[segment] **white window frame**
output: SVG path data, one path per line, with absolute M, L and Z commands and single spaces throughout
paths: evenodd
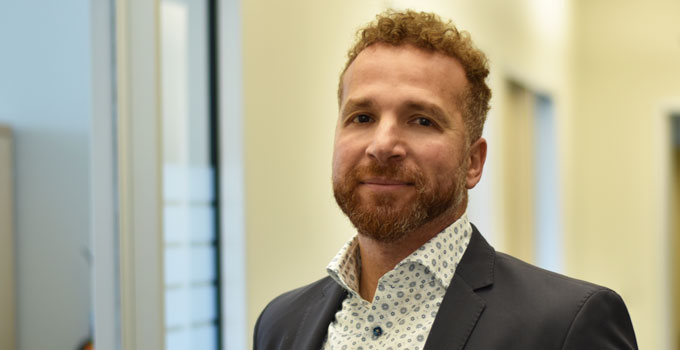
M 93 138 L 92 142 L 93 236 L 95 263 L 94 273 L 95 339 L 97 349 L 147 350 L 164 348 L 164 309 L 162 247 L 162 200 L 160 92 L 159 15 L 159 0 L 97 0 L 92 3 L 93 51 Z
M 95 317 L 95 342 L 97 349 L 108 350 L 164 349 L 164 308 L 162 248 L 162 166 L 160 98 L 160 4 L 158 0 L 96 0 L 92 2 L 93 80 L 92 167 L 93 209 L 92 230 L 95 262 L 93 282 Z M 245 349 L 249 343 L 246 317 L 244 188 L 243 184 L 241 42 L 240 2 L 236 0 L 218 1 L 220 136 L 221 174 L 220 213 L 223 223 L 221 233 L 222 325 L 223 349 Z
M 239 0 L 218 0 L 218 33 L 219 79 L 218 84 L 220 109 L 219 114 L 220 194 L 220 219 L 222 223 L 220 235 L 220 252 L 222 307 L 221 313 L 222 321 L 222 350 L 247 349 L 250 345 L 247 312 L 245 254 L 246 249 L 245 240 L 244 186 L 242 76 L 241 10 Z
M 164 349 L 164 297 L 162 251 L 162 166 L 160 98 L 160 20 L 159 0 L 116 0 L 116 50 L 118 134 L 118 178 L 119 200 L 121 341 L 123 349 L 143 350 L 150 349 Z

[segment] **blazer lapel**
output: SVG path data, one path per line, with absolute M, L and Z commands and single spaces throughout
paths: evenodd
M 475 290 L 491 285 L 493 281 L 493 274 L 495 258 L 495 253 L 492 247 L 486 242 L 473 224 L 473 233 L 467 249 L 459 264 L 448 288 L 427 339 L 424 350 L 447 349 L 463 349 L 485 307 L 485 301 L 475 293 Z
M 329 278 L 329 282 L 322 290 L 319 296 L 310 301 L 305 309 L 300 311 L 305 313 L 297 330 L 293 344 L 292 349 L 320 349 L 326 336 L 328 327 L 333 320 L 337 311 L 341 308 L 342 302 L 346 296 L 346 291 L 335 282 Z

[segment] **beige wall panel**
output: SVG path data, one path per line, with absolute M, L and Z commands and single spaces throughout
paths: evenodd
M 629 306 L 641 349 L 668 349 L 667 313 L 669 309 L 665 299 L 667 226 L 660 213 L 666 212 L 668 184 L 659 185 L 660 173 L 668 168 L 666 158 L 658 155 L 667 153 L 667 149 L 660 148 L 658 140 L 667 138 L 667 129 L 661 126 L 659 106 L 666 98 L 680 96 L 680 49 L 678 44 L 680 29 L 680 3 L 674 0 L 630 1 L 615 4 L 610 1 L 577 1 L 578 24 L 575 28 L 575 73 L 573 91 L 574 96 L 573 169 L 568 175 L 573 179 L 572 229 L 567 236 L 567 267 L 570 274 L 606 285 L 618 291 Z
M 534 196 L 534 136 L 534 118 L 535 99 L 534 94 L 522 86 L 512 82 L 508 82 L 505 107 L 503 118 L 505 119 L 503 157 L 504 179 L 502 185 L 505 191 L 504 195 L 505 201 L 506 221 L 503 233 L 506 239 L 505 251 L 510 254 L 527 262 L 533 263 L 535 259 Z
M 0 287 L 0 349 L 16 349 L 16 314 L 14 252 L 13 207 L 13 190 L 12 179 L 13 175 L 12 148 L 12 137 L 9 129 L 0 125 Z

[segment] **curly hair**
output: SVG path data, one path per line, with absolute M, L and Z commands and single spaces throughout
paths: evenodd
M 436 14 L 409 10 L 399 12 L 388 10 L 376 16 L 376 20 L 357 31 L 357 41 L 348 52 L 348 59 L 340 77 L 340 82 L 338 92 L 338 101 L 342 99 L 342 83 L 345 72 L 362 50 L 374 44 L 381 43 L 397 46 L 404 45 L 412 45 L 424 50 L 438 52 L 454 58 L 460 62 L 465 72 L 468 83 L 467 87 L 460 98 L 463 104 L 463 115 L 468 135 L 468 140 L 474 141 L 481 137 L 491 95 L 491 91 L 485 81 L 489 73 L 487 59 L 484 53 L 477 48 L 472 41 L 468 32 L 458 30 L 451 21 L 445 22 Z

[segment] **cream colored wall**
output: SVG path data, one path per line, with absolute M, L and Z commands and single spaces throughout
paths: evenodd
M 667 101 L 680 98 L 680 3 L 674 0 L 634 1 L 623 2 L 582 0 L 577 5 L 578 20 L 575 26 L 574 100 L 573 167 L 568 176 L 573 179 L 572 226 L 567 237 L 568 272 L 577 277 L 596 281 L 617 290 L 627 301 L 641 349 L 668 349 L 666 313 L 668 309 L 664 295 L 668 277 L 666 266 L 667 223 L 665 222 L 667 183 L 663 183 L 668 160 L 664 155 L 671 144 L 658 140 L 667 140 L 663 114 Z
M 536 241 L 535 236 L 535 193 L 534 184 L 536 180 L 534 175 L 535 153 L 535 147 L 542 146 L 535 144 L 534 130 L 535 118 L 534 111 L 536 98 L 534 93 L 521 86 L 509 81 L 507 89 L 507 96 L 503 96 L 504 106 L 502 117 L 505 122 L 502 135 L 504 142 L 499 155 L 501 159 L 503 168 L 503 191 L 505 216 L 504 226 L 502 230 L 505 240 L 503 250 L 515 257 L 528 262 L 535 262 Z
M 491 59 L 490 83 L 494 96 L 485 134 L 490 143 L 485 181 L 490 181 L 493 196 L 470 210 L 473 223 L 482 209 L 491 218 L 486 227 L 497 249 L 506 250 L 510 238 L 502 234 L 506 221 L 504 203 L 503 151 L 505 123 L 503 97 L 507 95 L 507 79 L 517 80 L 533 91 L 550 94 L 555 104 L 557 122 L 566 273 L 612 287 L 622 294 L 630 308 L 641 348 L 663 349 L 664 298 L 663 234 L 660 214 L 663 210 L 659 173 L 664 157 L 659 156 L 659 107 L 661 97 L 679 96 L 678 26 L 673 19 L 680 11 L 672 0 L 656 0 L 622 5 L 604 1 L 542 1 L 538 0 L 486 1 L 420 1 L 415 9 L 435 11 L 467 30 Z M 251 0 L 242 3 L 246 195 L 247 277 L 249 330 L 266 303 L 280 293 L 324 277 L 326 264 L 354 231 L 333 202 L 330 180 L 330 164 L 335 120 L 337 80 L 355 29 L 386 7 L 404 8 L 414 3 L 406 1 L 328 1 L 296 0 L 284 2 Z

